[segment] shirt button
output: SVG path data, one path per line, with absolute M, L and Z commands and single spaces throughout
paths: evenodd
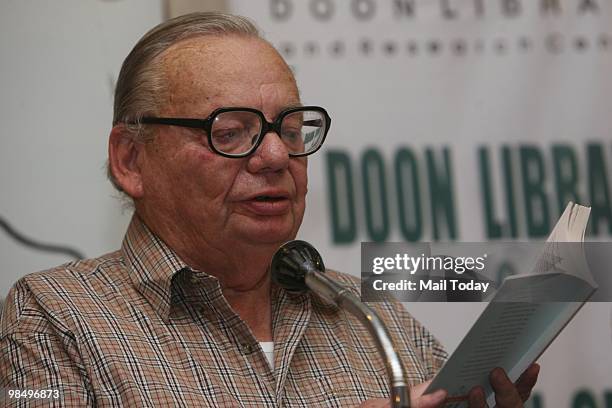
M 253 350 L 253 346 L 250 344 L 242 344 L 241 346 L 244 354 L 248 354 L 252 352 Z

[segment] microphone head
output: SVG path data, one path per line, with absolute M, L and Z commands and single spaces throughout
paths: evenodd
M 284 244 L 277 250 L 272 259 L 270 268 L 273 281 L 289 291 L 296 292 L 302 292 L 308 290 L 305 280 L 306 274 L 311 271 L 325 272 L 325 267 L 321 256 L 317 250 L 310 244 L 301 240 L 293 240 Z

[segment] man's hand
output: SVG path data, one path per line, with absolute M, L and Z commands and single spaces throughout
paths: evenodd
M 523 403 L 528 399 L 535 384 L 540 370 L 540 366 L 534 363 L 524 371 L 515 384 L 512 383 L 503 369 L 497 368 L 492 371 L 489 376 L 490 382 L 495 393 L 496 408 L 518 408 L 523 407 Z M 483 408 L 487 407 L 483 390 L 479 387 L 475 387 L 469 392 L 468 399 L 470 408 Z
M 444 402 L 447 396 L 447 392 L 444 390 L 438 390 L 431 394 L 423 395 L 424 392 L 430 384 L 431 380 L 410 388 L 410 394 L 411 408 L 441 408 L 444 406 Z M 363 402 L 358 408 L 391 408 L 390 399 L 372 399 Z

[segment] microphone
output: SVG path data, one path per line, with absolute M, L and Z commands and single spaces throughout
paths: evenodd
M 321 255 L 311 244 L 300 240 L 293 240 L 282 245 L 273 256 L 270 267 L 273 281 L 289 291 L 294 292 L 304 292 L 310 289 L 318 295 L 354 315 L 366 328 L 372 337 L 384 362 L 389 381 L 391 394 L 390 399 L 392 408 L 410 408 L 409 390 L 405 380 L 405 369 L 394 348 L 387 328 L 376 312 L 363 303 L 349 290 L 325 275 L 325 267 Z

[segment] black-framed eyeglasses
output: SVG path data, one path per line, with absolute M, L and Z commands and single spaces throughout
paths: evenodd
M 321 147 L 330 128 L 331 119 L 324 108 L 316 106 L 302 106 L 283 110 L 273 123 L 268 122 L 262 112 L 256 109 L 243 107 L 232 107 L 216 109 L 205 119 L 143 117 L 139 122 L 145 124 L 153 124 L 170 125 L 204 130 L 208 140 L 208 146 L 215 152 L 225 157 L 236 158 L 248 156 L 256 150 L 267 133 L 274 131 L 284 143 L 291 157 L 307 156 L 315 152 Z

